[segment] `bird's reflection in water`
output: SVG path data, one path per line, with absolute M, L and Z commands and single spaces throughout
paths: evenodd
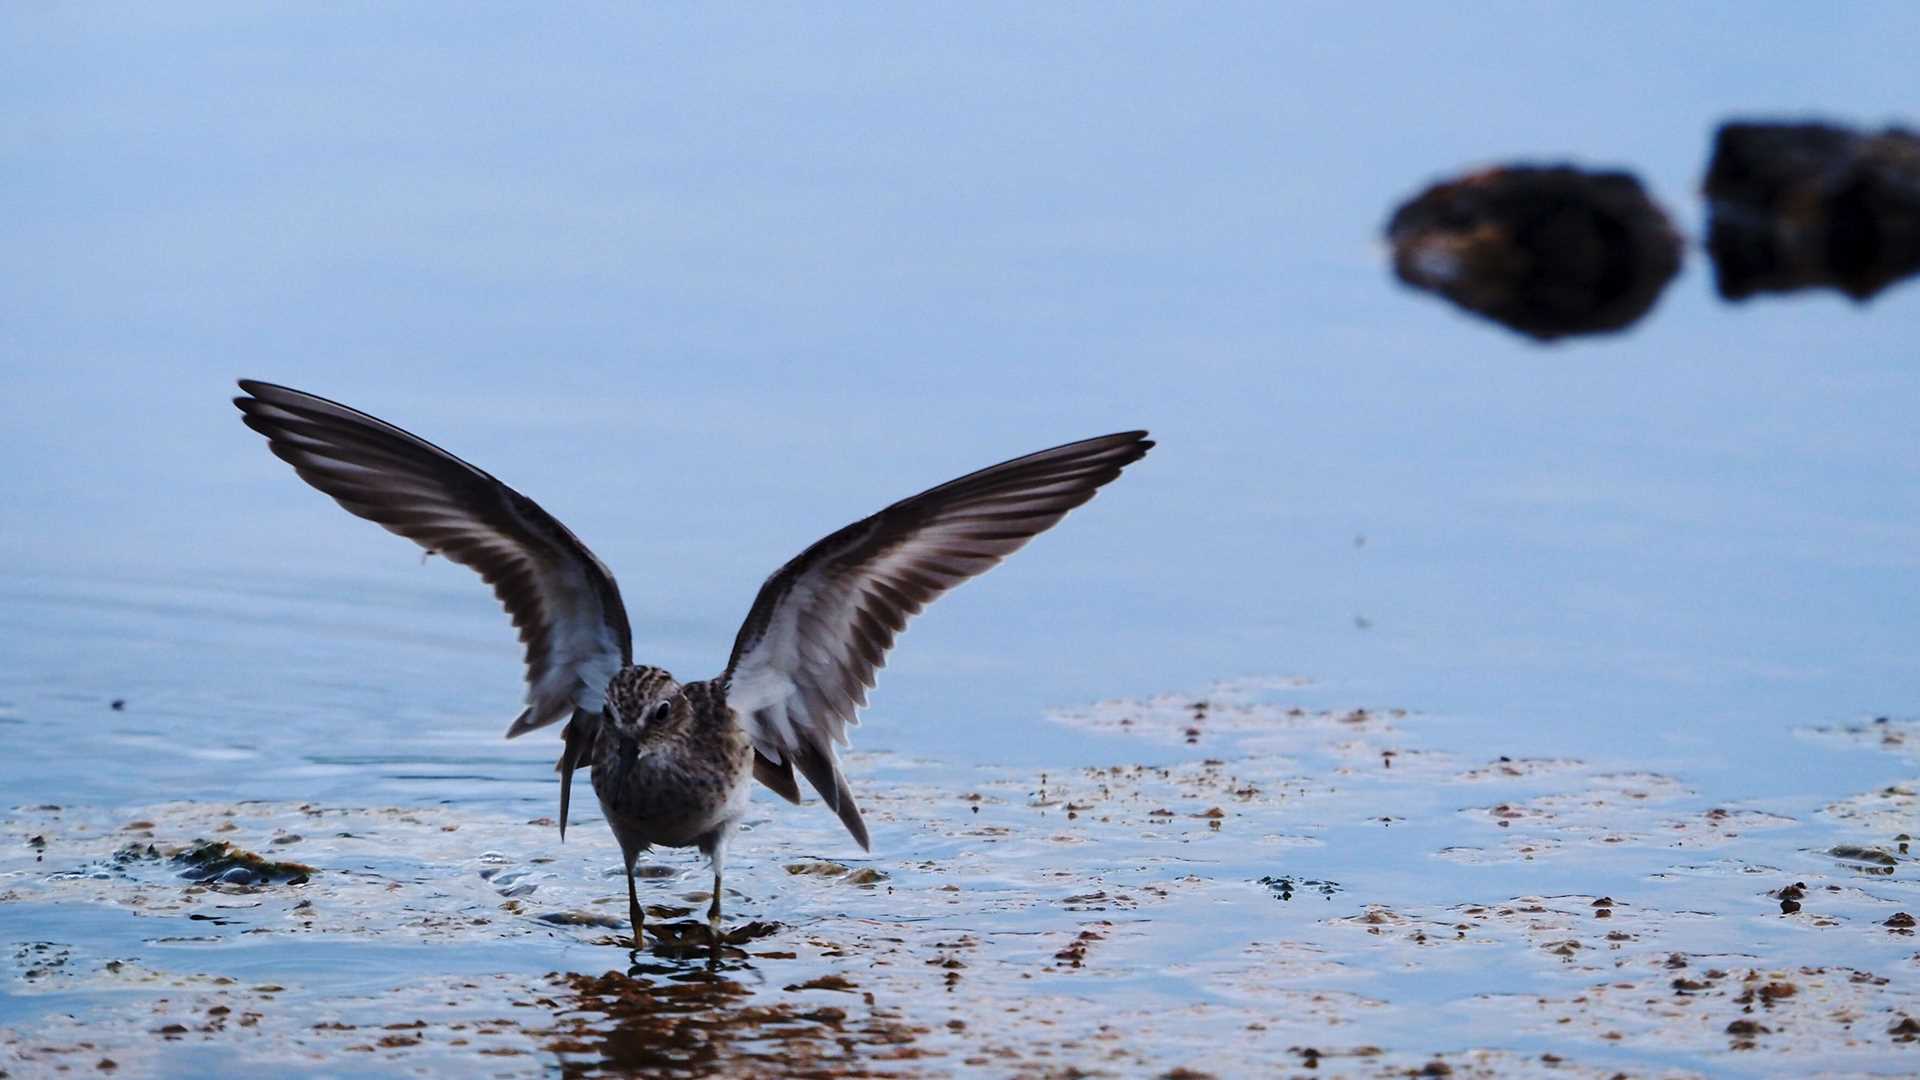
M 555 1023 L 545 1046 L 559 1057 L 563 1076 L 634 1074 L 651 1076 L 774 1075 L 853 1077 L 901 1073 L 903 1062 L 922 1056 L 913 1044 L 926 1031 L 874 1007 L 870 997 L 841 975 L 798 971 L 783 973 L 770 965 L 788 963 L 793 955 L 776 949 L 750 955 L 751 943 L 781 931 L 779 924 L 752 922 L 728 930 L 719 942 L 709 941 L 707 924 L 690 919 L 671 922 L 649 919 L 647 949 L 629 951 L 630 966 L 623 972 L 555 974 Z

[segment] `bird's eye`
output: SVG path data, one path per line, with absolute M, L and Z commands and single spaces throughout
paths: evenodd
M 652 711 L 651 718 L 651 723 L 657 723 L 664 722 L 671 713 L 671 703 L 663 701 L 657 704 Z

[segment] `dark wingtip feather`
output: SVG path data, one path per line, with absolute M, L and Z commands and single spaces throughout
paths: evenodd
M 284 386 L 266 381 L 248 378 L 236 379 L 236 385 L 248 396 L 234 398 L 234 403 L 244 408 L 244 402 L 255 401 L 271 404 L 276 397 L 285 400 L 291 397 L 304 396 L 311 396 Z
M 837 812 L 840 820 L 863 851 L 870 851 L 869 835 L 847 780 L 835 770 Z
M 1123 466 L 1138 460 L 1158 444 L 1149 437 L 1150 433 L 1144 429 L 1117 433 L 1105 438 L 1121 440 L 1132 444 L 1124 461 L 1119 464 Z
M 564 843 L 570 813 L 570 791 L 577 747 L 572 735 L 571 723 L 566 733 L 567 737 L 562 755 L 556 765 L 556 770 L 560 776 L 559 820 L 558 825 L 560 841 Z
M 528 707 L 514 720 L 503 737 L 510 740 L 559 719 L 557 715 L 537 723 L 533 718 L 533 707 Z
M 791 761 L 783 761 L 777 764 L 756 750 L 754 764 L 754 774 L 758 781 L 790 803 L 797 804 L 801 801 L 801 796 L 794 776 Z
M 789 750 L 788 759 L 820 794 L 863 850 L 870 850 L 867 830 L 847 782 L 838 769 L 830 747 L 804 743 Z
M 589 763 L 597 740 L 599 720 L 597 716 L 577 709 L 563 731 L 564 749 L 556 765 L 561 781 L 559 829 L 561 842 L 565 839 L 570 809 L 570 791 L 574 770 Z
M 868 832 L 863 820 L 857 810 L 849 806 L 843 808 L 840 818 L 864 853 L 871 850 Z

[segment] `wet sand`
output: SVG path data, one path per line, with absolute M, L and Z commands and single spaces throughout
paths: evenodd
M 628 949 L 617 852 L 599 824 L 583 819 L 561 845 L 551 822 L 447 806 L 379 807 L 296 801 L 11 807 L 0 822 L 0 936 L 11 964 L 0 1005 L 0 1068 L 15 1077 L 64 1070 L 125 1076 L 227 1070 L 703 1075 L 1553 1075 L 1900 1075 L 1920 1062 L 1920 957 L 1911 916 L 1920 910 L 1907 839 L 1918 796 L 1904 783 L 1826 800 L 1780 797 L 1709 803 L 1680 776 L 1602 768 L 1579 760 L 1501 757 L 1437 743 L 1446 726 L 1399 707 L 1305 708 L 1295 682 L 1276 680 L 1062 712 L 1054 723 L 1137 739 L 1147 763 L 985 770 L 875 753 L 849 759 L 882 843 L 852 858 L 829 813 L 760 801 L 729 878 L 727 941 L 713 948 L 698 917 L 708 879 L 691 853 L 655 852 L 642 885 L 653 933 L 642 952 Z M 1805 754 L 1916 756 L 1920 733 L 1910 722 L 1867 719 L 1795 734 Z

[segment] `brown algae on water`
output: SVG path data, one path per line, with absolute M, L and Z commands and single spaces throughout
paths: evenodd
M 1677 774 L 1435 746 L 1421 714 L 1383 707 L 1305 708 L 1291 682 L 1261 682 L 1071 711 L 1056 721 L 1133 740 L 1153 758 L 1037 769 L 963 768 L 875 753 L 851 757 L 878 841 L 871 857 L 849 850 L 831 815 L 764 804 L 734 846 L 724 940 L 712 944 L 700 918 L 710 881 L 692 856 L 656 852 L 642 869 L 648 947 L 628 951 L 618 854 L 597 829 L 576 828 L 561 846 L 550 823 L 448 807 L 385 808 L 278 802 L 10 808 L 0 822 L 0 920 L 10 961 L 0 1013 L 0 1068 L 15 1076 L 114 1062 L 113 1075 L 238 1069 L 674 1075 L 1499 1075 L 1586 1076 L 1909 1070 L 1920 1047 L 1920 962 L 1911 913 L 1920 909 L 1907 842 L 1916 796 L 1897 784 L 1822 803 L 1704 800 Z M 1808 751 L 1906 753 L 1904 742 L 1809 730 Z
M 225 841 L 197 840 L 184 849 L 174 852 L 170 857 L 174 863 L 186 868 L 182 875 L 201 882 L 216 881 L 231 884 L 276 883 L 294 885 L 305 884 L 313 871 L 312 867 L 296 862 L 270 860 Z

